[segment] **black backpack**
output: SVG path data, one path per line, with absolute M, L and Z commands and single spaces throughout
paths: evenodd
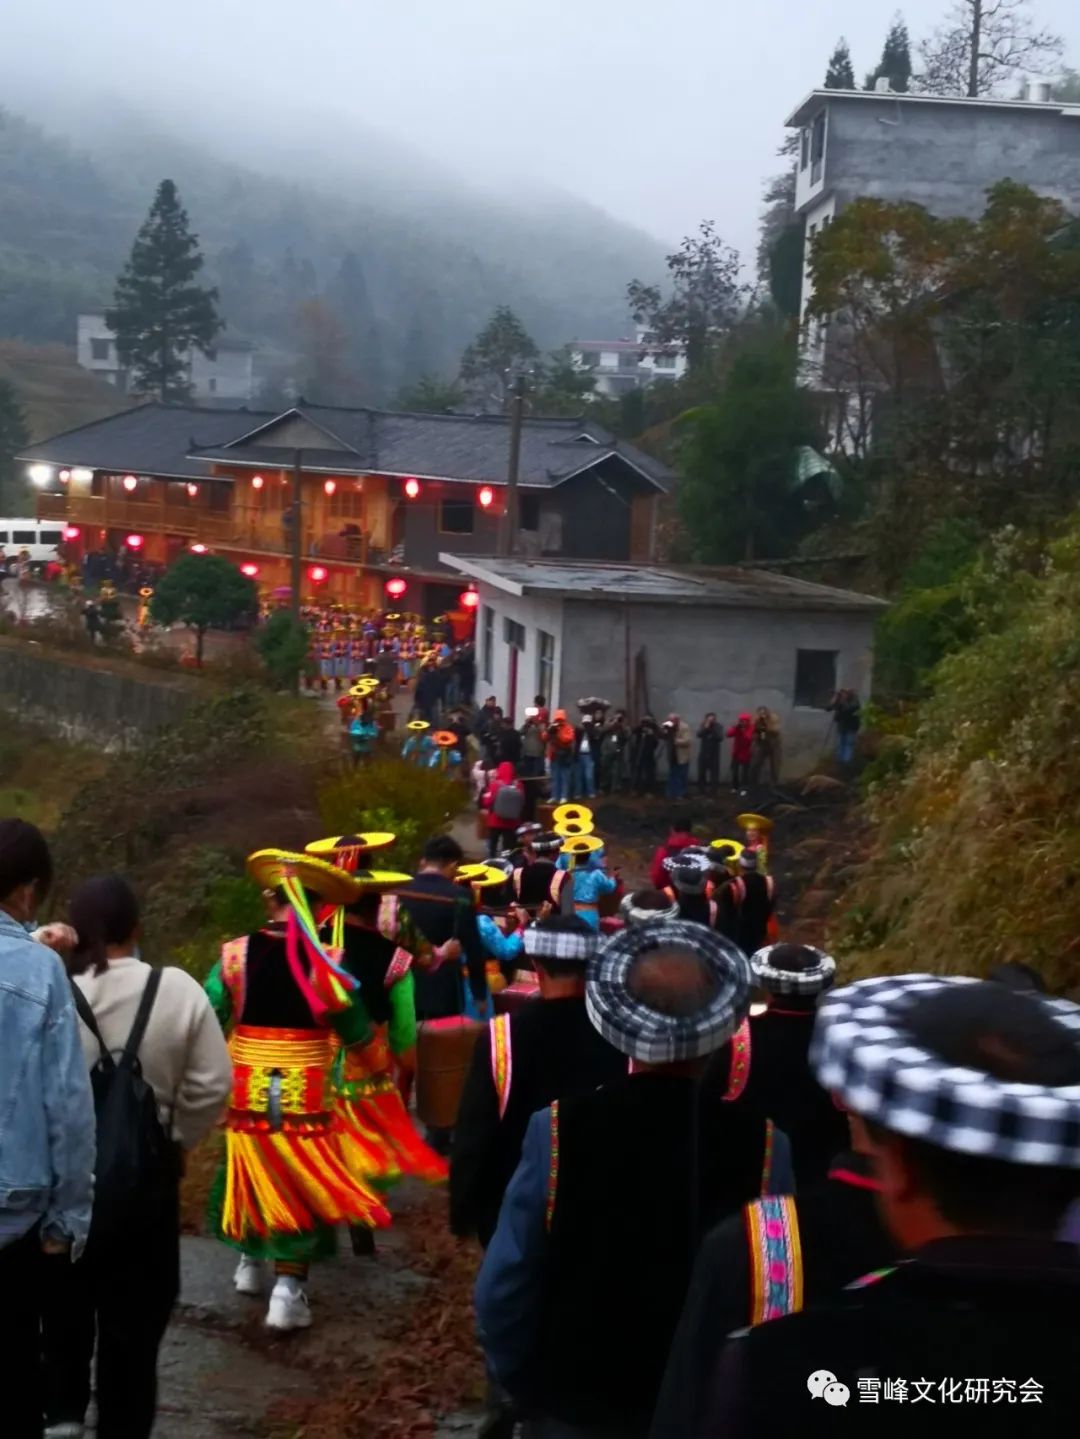
M 77 985 L 72 986 L 77 1013 L 98 1042 L 100 1054 L 90 1074 L 96 1118 L 97 1149 L 92 1236 L 120 1236 L 161 1216 L 162 1211 L 175 1206 L 179 1167 L 178 1150 L 162 1123 L 154 1090 L 144 1079 L 138 1054 L 161 981 L 161 970 L 150 972 L 126 1046 L 117 1061 L 108 1050 L 88 1001 Z

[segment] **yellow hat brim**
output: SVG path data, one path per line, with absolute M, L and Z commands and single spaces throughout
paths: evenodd
M 421 720 L 413 720 L 408 722 L 406 728 L 410 731 L 417 733 L 427 731 L 431 727 L 429 722 Z
M 295 878 L 304 889 L 312 891 L 331 904 L 339 905 L 353 903 L 361 893 L 360 886 L 345 871 L 314 856 L 276 849 L 266 849 L 254 853 L 247 858 L 246 866 L 249 876 L 264 889 L 276 889 L 287 878 Z
M 595 827 L 591 820 L 569 820 L 555 826 L 554 833 L 564 838 L 586 837 L 593 834 Z
M 305 846 L 305 853 L 332 863 L 342 851 L 354 851 L 363 853 L 386 848 L 395 843 L 396 835 L 389 832 L 366 832 L 357 834 L 325 838 L 314 841 Z
M 562 852 L 575 855 L 593 853 L 603 848 L 603 842 L 600 838 L 593 836 L 578 836 L 568 838 L 562 846 Z
M 764 833 L 772 832 L 774 825 L 773 821 L 766 817 L 750 812 L 737 815 L 736 822 L 743 830 L 753 828 Z
M 553 811 L 553 821 L 557 824 L 573 821 L 591 822 L 593 818 L 593 811 L 585 806 L 577 804 L 563 804 Z
M 460 865 L 455 878 L 458 882 L 467 883 L 478 888 L 485 888 L 494 887 L 507 883 L 508 875 L 503 871 L 483 863 Z
M 709 849 L 724 855 L 727 860 L 735 860 L 744 852 L 745 844 L 733 839 L 718 839 L 711 842 Z

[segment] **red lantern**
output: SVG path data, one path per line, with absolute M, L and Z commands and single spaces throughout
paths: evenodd
M 460 594 L 459 599 L 462 608 L 469 610 L 476 609 L 479 604 L 479 594 L 474 590 L 470 589 Z
M 495 497 L 494 490 L 489 486 L 484 486 L 479 490 L 478 497 L 478 501 L 481 507 L 485 509 L 489 508 L 494 502 Z
M 67 469 L 61 469 L 58 475 L 59 481 L 63 484 L 67 484 L 71 478 L 71 471 Z
M 388 580 L 385 584 L 385 591 L 388 596 L 395 600 L 399 600 L 403 597 L 407 590 L 408 586 L 406 581 L 399 577 L 395 577 Z
M 124 477 L 122 481 L 123 488 L 129 493 L 136 490 L 138 483 L 137 477 L 130 474 Z
M 207 553 L 207 546 L 199 541 L 191 545 L 190 548 L 191 553 L 196 554 L 203 554 Z
M 253 579 L 257 577 L 260 571 L 258 565 L 251 562 L 241 565 L 241 573 L 246 576 Z
M 198 487 L 197 483 L 189 482 L 186 487 L 186 490 L 189 497 L 195 498 L 198 494 Z
M 264 478 L 260 475 L 256 474 L 252 479 L 251 483 L 254 490 L 261 490 L 265 483 Z
M 137 550 L 141 549 L 144 543 L 144 538 L 141 534 L 133 533 L 127 535 L 125 539 L 125 545 L 132 550 Z
M 329 477 L 324 483 L 324 488 L 325 494 L 329 497 L 333 496 L 336 491 L 336 481 Z
M 421 486 L 419 481 L 415 478 L 410 478 L 405 481 L 404 488 L 405 496 L 409 499 L 415 500 L 421 494 Z
M 312 583 L 319 584 L 323 583 L 327 580 L 328 574 L 326 568 L 320 565 L 315 565 L 309 568 L 309 578 Z
M 63 536 L 65 541 L 72 542 L 78 540 L 81 534 L 80 527 L 69 525 L 64 528 Z

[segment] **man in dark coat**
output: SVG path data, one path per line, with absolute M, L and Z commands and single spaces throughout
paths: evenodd
M 768 1009 L 750 1019 L 750 1070 L 747 1089 L 749 1098 L 786 1133 L 792 1147 L 797 1190 L 824 1179 L 834 1157 L 848 1145 L 847 1119 L 816 1079 L 809 1062 L 809 1051 L 819 999 L 832 984 L 836 967 L 832 957 L 810 946 L 775 944 L 755 952 L 750 959 L 757 986 L 768 995 Z
M 897 1258 L 897 1246 L 884 1228 L 875 1203 L 880 1186 L 873 1175 L 870 1142 L 861 1120 L 851 1115 L 851 1147 L 836 1157 L 825 1179 L 794 1196 L 769 1196 L 755 1200 L 716 1227 L 702 1245 L 669 1359 L 649 1439 L 683 1439 L 697 1432 L 710 1402 L 718 1338 L 793 1311 L 796 1303 L 806 1308 L 834 1297 L 847 1285 Z M 788 1268 L 784 1285 L 772 1279 L 763 1263 L 764 1245 L 772 1242 Z
M 1013 992 L 996 983 L 923 975 L 864 980 L 830 996 L 819 1010 L 811 1057 L 820 1081 L 864 1118 L 871 1137 L 883 1219 L 906 1261 L 860 1282 L 823 1306 L 755 1327 L 718 1350 L 710 1418 L 691 1433 L 749 1439 L 765 1434 L 835 1435 L 844 1422 L 834 1409 L 874 1404 L 863 1428 L 877 1436 L 957 1432 L 957 1405 L 977 1405 L 967 1425 L 981 1436 L 1056 1435 L 1075 1429 L 1075 1378 L 1080 1360 L 1080 1253 L 1057 1237 L 1070 1206 L 1080 1195 L 1080 1008 L 1066 1001 Z
M 768 938 L 770 922 L 775 911 L 775 887 L 772 876 L 760 873 L 757 851 L 745 850 L 739 856 L 739 875 L 724 887 L 719 899 L 718 928 L 749 955 L 764 947 Z
M 486 1006 L 488 995 L 485 967 L 486 957 L 469 894 L 454 879 L 465 853 L 451 835 L 438 835 L 429 840 L 423 850 L 419 871 L 409 885 L 400 891 L 400 904 L 424 939 L 436 950 L 457 940 L 445 961 L 427 969 L 417 966 L 414 972 L 417 1019 L 433 1019 L 462 1014 L 464 1007 L 464 981 L 461 964 L 455 955 L 460 952 L 474 1000 L 479 1008 Z
M 504 1194 L 520 1159 L 522 1143 L 530 1116 L 555 1100 L 590 1091 L 625 1074 L 627 1061 L 590 1025 L 585 1006 L 585 966 L 596 951 L 599 935 L 574 914 L 541 920 L 524 931 L 524 953 L 534 963 L 539 980 L 539 997 L 526 1003 L 518 1013 L 498 1015 L 477 1043 L 459 1114 L 452 1154 L 450 1180 L 450 1219 L 452 1232 L 463 1237 L 475 1234 L 485 1248 L 493 1235 Z
M 602 947 L 589 970 L 585 1003 L 594 1026 L 634 1065 L 630 1074 L 534 1114 L 478 1280 L 476 1299 L 480 1335 L 490 1366 L 517 1401 L 536 1415 L 536 1432 L 635 1439 L 647 1433 L 668 1352 L 683 1303 L 700 1234 L 757 1194 L 787 1187 L 787 1142 L 761 1117 L 738 1102 L 703 1103 L 697 1079 L 709 1057 L 726 1049 L 749 1009 L 751 975 L 747 958 L 718 935 L 691 923 L 656 921 L 624 930 Z

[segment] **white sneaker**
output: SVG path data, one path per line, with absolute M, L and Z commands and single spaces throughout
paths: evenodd
M 236 1292 L 242 1295 L 253 1297 L 259 1296 L 263 1293 L 265 1276 L 262 1262 L 258 1260 L 245 1255 L 241 1259 L 234 1276 L 234 1285 Z
M 84 1426 L 77 1422 L 64 1422 L 46 1427 L 44 1434 L 46 1439 L 83 1439 L 84 1433 Z
M 271 1295 L 268 1311 L 265 1320 L 266 1327 L 279 1331 L 290 1331 L 310 1327 L 312 1320 L 309 1304 L 306 1294 L 297 1281 L 285 1278 L 277 1280 Z

